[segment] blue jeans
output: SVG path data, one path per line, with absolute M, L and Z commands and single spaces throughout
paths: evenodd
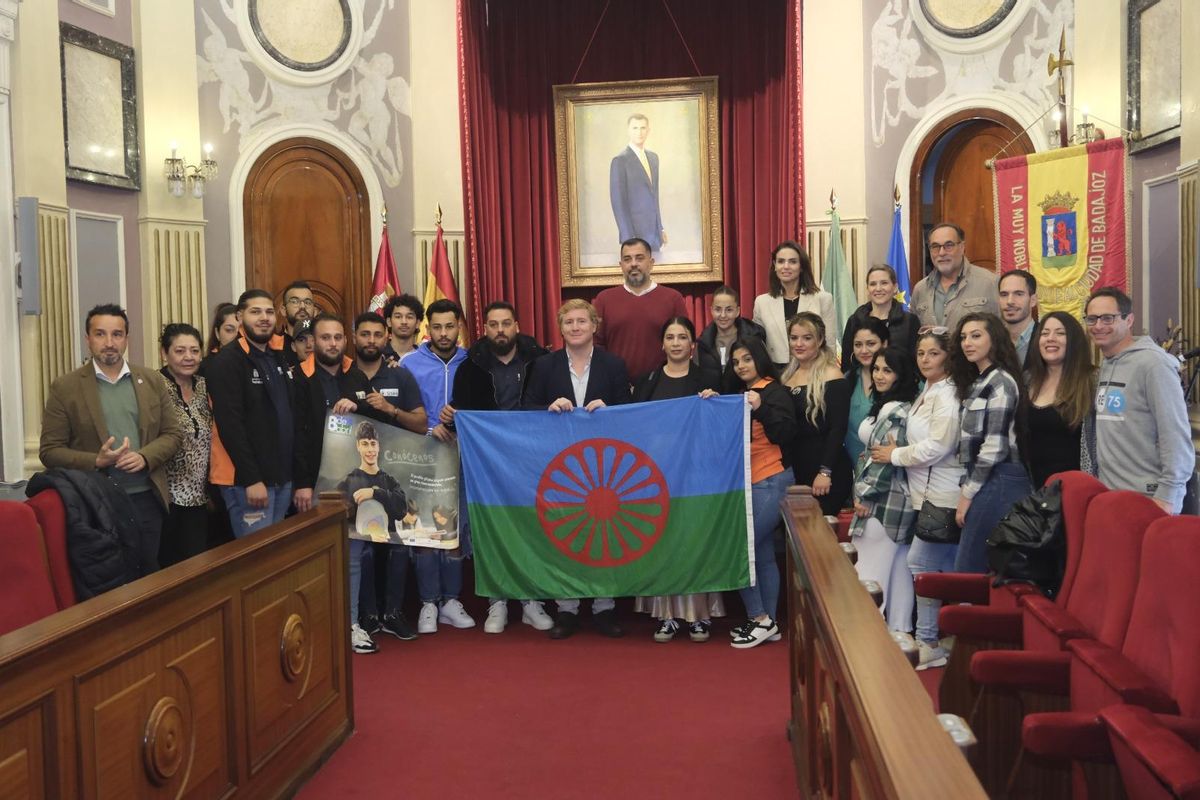
M 791 468 L 751 485 L 755 556 L 754 568 L 756 579 L 756 584 L 739 590 L 749 618 L 756 618 L 765 614 L 774 619 L 780 590 L 780 578 L 775 556 L 774 531 L 782 518 L 780 504 L 794 480 Z
M 389 614 L 400 613 L 403 604 L 411 549 L 406 545 L 392 544 L 372 545 L 366 548 L 363 557 L 363 576 L 360 597 L 360 603 L 364 616 L 378 616 L 378 607 L 375 574 L 375 558 L 376 550 L 386 554 L 387 570 L 386 575 L 386 596 L 385 613 Z
M 449 551 L 420 547 L 412 548 L 412 560 L 414 565 L 419 596 L 422 603 L 437 603 L 452 599 L 457 599 L 461 594 L 463 582 L 463 562 L 462 549 L 456 556 L 450 556 Z
M 351 626 L 358 625 L 359 597 L 364 563 L 366 559 L 365 554 L 370 552 L 370 543 L 363 540 L 348 539 L 350 618 Z
M 246 486 L 220 486 L 221 495 L 228 511 L 234 536 L 240 538 L 284 519 L 292 498 L 292 482 L 280 485 L 267 487 L 268 499 L 267 507 L 261 508 L 253 508 L 246 502 Z
M 929 572 L 953 572 L 959 544 L 943 544 L 928 542 L 914 538 L 907 557 L 909 569 L 913 576 Z M 916 639 L 931 644 L 936 644 L 939 639 L 938 617 L 942 602 L 936 599 L 917 596 Z
M 987 547 L 986 542 L 996 525 L 1015 503 L 1032 493 L 1032 486 L 1024 466 L 1019 463 L 1010 462 L 995 466 L 983 486 L 973 499 L 968 509 L 962 531 L 954 568 L 956 572 L 984 573 L 988 571 Z

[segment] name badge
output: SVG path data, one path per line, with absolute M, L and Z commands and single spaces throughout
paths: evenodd
M 254 385 L 262 385 L 264 382 L 257 369 L 252 369 L 251 382 Z
M 397 397 L 399 394 L 399 390 L 395 388 L 384 388 L 379 390 L 379 395 L 386 397 Z
M 366 393 L 362 391 L 355 391 L 355 398 L 359 400 L 365 400 Z

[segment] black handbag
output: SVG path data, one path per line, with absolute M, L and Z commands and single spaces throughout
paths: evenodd
M 1011 510 L 999 522 L 987 540 L 989 566 L 995 574 L 995 586 L 1011 583 L 1032 583 L 1048 596 L 1054 597 L 1060 587 L 1065 567 L 1066 543 L 1062 515 L 1061 480 L 1056 480 L 1014 504 Z
M 960 541 L 961 530 L 956 521 L 956 509 L 936 506 L 926 499 L 923 503 L 918 512 L 914 533 L 917 538 L 923 541 L 938 544 L 956 544 Z

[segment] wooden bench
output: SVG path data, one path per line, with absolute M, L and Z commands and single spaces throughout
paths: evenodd
M 891 635 L 807 487 L 793 487 L 784 503 L 788 545 L 787 582 L 791 696 L 790 734 L 800 793 L 803 797 L 838 798 L 954 798 L 958 800 L 987 797 L 967 761 L 937 719 L 931 698 Z
M 124 798 L 144 797 L 272 797 L 291 794 L 354 729 L 348 627 L 345 510 L 341 502 L 324 502 L 316 509 L 56 613 L 0 637 L 0 795 L 4 797 Z

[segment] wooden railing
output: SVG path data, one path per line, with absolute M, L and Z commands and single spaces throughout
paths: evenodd
M 0 637 L 0 797 L 117 798 L 154 797 L 275 797 L 292 793 L 353 730 L 346 577 L 345 509 L 340 503 L 324 503 L 316 509 L 92 599 Z
M 805 798 L 954 798 L 958 800 L 987 797 L 967 761 L 937 719 L 931 700 L 910 664 L 889 633 L 880 614 L 805 486 L 790 489 L 785 517 L 788 534 L 788 610 L 792 704 L 790 731 L 800 793 Z

